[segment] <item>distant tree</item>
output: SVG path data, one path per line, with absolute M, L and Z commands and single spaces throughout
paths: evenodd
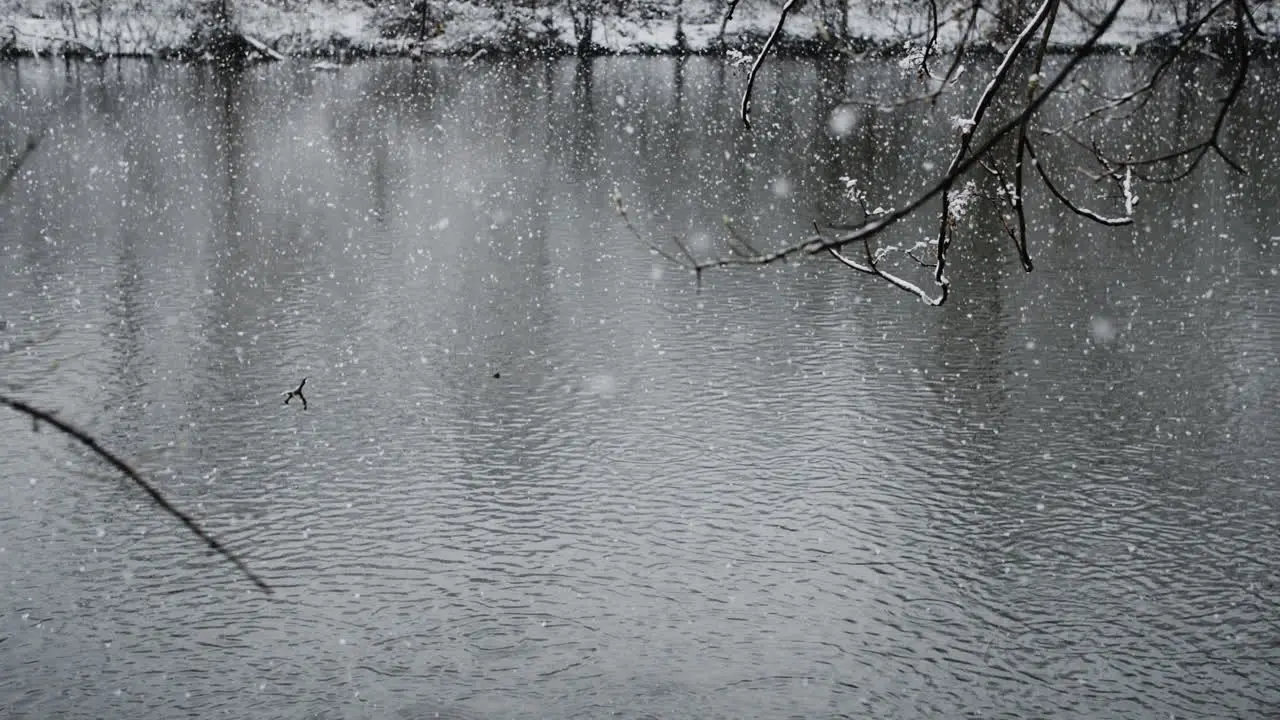
M 816 227 L 812 235 L 771 251 L 759 252 L 739 238 L 728 256 L 698 259 L 688 243 L 676 239 L 674 250 L 652 242 L 653 250 L 698 274 L 712 267 L 769 264 L 796 254 L 826 254 L 854 271 L 875 277 L 937 306 L 948 300 L 951 284 L 947 271 L 953 242 L 967 206 L 978 198 L 997 208 L 1004 231 L 1025 271 L 1033 270 L 1033 254 L 1027 238 L 1026 195 L 1035 188 L 1069 211 L 1100 225 L 1115 226 L 1132 224 L 1141 183 L 1172 183 L 1184 179 L 1207 161 L 1221 162 L 1236 172 L 1244 172 L 1223 142 L 1231 113 L 1248 85 L 1251 57 L 1256 43 L 1269 40 L 1256 21 L 1267 0 L 1152 0 L 1152 22 L 1168 21 L 1169 29 L 1153 34 L 1136 48 L 1156 59 L 1150 70 L 1123 93 L 1103 93 L 1077 77 L 1081 64 L 1094 53 L 1129 3 L 1124 0 L 1038 0 L 999 0 L 994 5 L 977 0 L 927 0 L 925 28 L 904 60 L 919 79 L 921 91 L 909 97 L 849 99 L 874 107 L 928 104 L 953 88 L 969 54 L 976 48 L 997 48 L 1001 57 L 966 116 L 957 119 L 952 155 L 930 187 L 894 208 L 872 210 L 861 188 L 873 186 L 850 171 L 849 200 L 861 209 L 862 220 L 851 225 Z M 1095 139 L 1093 131 L 1108 122 L 1139 122 L 1159 110 L 1152 98 L 1180 79 L 1173 69 L 1183 62 L 1210 62 L 1217 71 L 1203 74 L 1205 102 L 1194 108 L 1203 129 L 1198 138 L 1179 146 L 1161 138 L 1135 137 L 1113 147 Z M 929 242 L 906 248 L 880 240 L 892 227 L 937 202 L 937 231 Z M 1053 158 L 1066 156 L 1085 166 L 1099 181 L 1093 201 L 1107 204 L 1108 210 L 1094 210 L 1082 199 L 1069 197 Z M 799 0 L 784 0 L 774 28 L 751 66 L 741 104 L 741 120 L 750 128 L 754 79 L 792 13 L 799 8 Z M 1093 104 L 1074 118 L 1049 120 L 1045 108 L 1057 97 L 1068 92 L 1092 97 Z M 1083 37 L 1074 48 L 1047 63 L 1055 30 L 1067 25 L 1083 29 Z M 905 0 L 888 0 L 886 11 L 903 10 Z M 738 0 L 725 0 L 726 18 Z M 993 178 L 994 182 L 974 182 L 975 175 Z M 931 282 L 911 279 L 912 272 L 928 277 Z M 953 38 L 944 53 L 941 37 Z M 626 220 L 625 206 L 618 197 L 618 209 Z
M 672 10 L 675 20 L 675 43 L 677 51 L 681 53 L 685 52 L 687 48 L 687 40 L 684 29 L 685 12 L 683 0 L 675 0 Z
M 577 54 L 581 56 L 592 54 L 594 47 L 594 41 L 593 37 L 596 17 L 602 10 L 604 4 L 603 0 L 565 0 L 565 6 L 571 18 L 574 28 Z
M 377 4 L 374 8 L 374 23 L 382 37 L 390 39 L 410 39 L 419 43 L 438 35 L 443 29 L 444 25 L 451 17 L 450 7 L 440 0 L 395 0 Z
M 219 55 L 229 53 L 234 45 L 236 34 L 232 0 L 199 0 L 194 6 L 193 23 L 194 27 L 191 46 L 199 51 Z
M 848 39 L 848 30 L 849 0 L 817 0 L 817 15 L 824 38 L 828 41 L 842 41 Z
M 597 50 L 594 38 L 595 27 L 598 19 L 610 15 L 617 17 L 633 10 L 640 0 L 560 0 L 571 18 L 575 33 L 575 43 L 576 53 L 581 56 L 594 54 Z

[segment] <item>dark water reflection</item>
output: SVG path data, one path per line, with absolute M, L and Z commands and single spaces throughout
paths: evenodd
M 754 135 L 733 120 L 741 73 L 706 60 L 623 60 L 516 65 L 369 63 L 322 75 L 289 64 L 218 77 L 201 68 L 139 64 L 78 67 L 25 62 L 3 68 L 1 116 L 21 128 L 48 122 L 51 134 L 0 211 L 2 382 L 90 428 L 141 466 L 279 588 L 267 601 L 84 455 L 11 415 L 0 415 L 6 451 L 0 477 L 0 706 L 9 717 L 1271 717 L 1280 711 L 1280 619 L 1277 615 L 1277 372 L 1275 96 L 1266 92 L 1241 109 L 1233 143 L 1252 174 L 1242 179 L 1212 162 L 1191 186 L 1145 189 L 1140 227 L 1103 232 L 1041 207 L 1031 217 L 1037 272 L 1024 276 L 977 219 L 955 270 L 956 301 L 938 310 L 817 261 L 706 276 L 702 292 L 633 239 L 611 207 L 619 191 L 644 232 L 720 240 L 725 216 L 756 238 L 793 239 L 815 219 L 853 219 L 840 176 L 859 174 L 878 204 L 897 202 L 927 180 L 959 110 L 853 111 L 845 139 L 829 135 L 830 97 L 910 89 L 894 65 L 834 69 L 780 60 L 763 75 Z M 310 410 L 280 405 L 279 394 L 306 375 Z M 1092 70 L 1103 86 L 1130 71 L 1117 61 Z M 895 237 L 908 246 L 933 226 L 924 218 Z M 1154 134 L 1196 129 L 1178 112 Z

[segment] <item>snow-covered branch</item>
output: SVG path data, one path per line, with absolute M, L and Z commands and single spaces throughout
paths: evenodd
M 862 206 L 865 218 L 861 225 L 840 228 L 829 236 L 819 232 L 800 241 L 773 251 L 743 253 L 740 248 L 719 259 L 697 259 L 684 241 L 674 240 L 680 256 L 644 239 L 626 215 L 619 197 L 615 201 L 631 232 L 665 258 L 695 272 L 699 279 L 705 269 L 735 265 L 764 265 L 798 254 L 826 253 L 853 270 L 879 278 L 934 305 L 945 303 L 951 286 L 946 274 L 947 256 L 953 232 L 976 190 L 971 184 L 956 190 L 955 184 L 977 164 L 986 162 L 994 149 L 1014 132 L 1019 139 L 1017 163 L 1024 155 L 1035 164 L 1028 131 L 1032 119 L 1073 74 L 1081 62 L 1088 57 L 1125 7 L 1125 0 L 1114 0 L 1105 16 L 1094 27 L 1085 42 L 1070 55 L 1056 74 L 1046 81 L 1041 67 L 1060 0 L 1045 0 L 1009 47 L 968 117 L 959 121 L 960 143 L 946 172 L 931 186 L 907 202 L 881 213 L 869 214 L 854 181 L 845 180 L 853 200 Z M 943 202 L 931 271 L 938 293 L 932 296 L 918 285 L 881 267 L 886 253 L 872 250 L 872 240 L 938 197 Z M 1038 30 L 1042 33 L 1028 74 L 1024 104 L 1009 120 L 982 133 L 983 141 L 976 140 L 999 90 L 1012 79 L 1017 60 L 1025 55 Z M 1010 200 L 1019 216 L 1019 227 L 1013 233 L 1025 267 L 1030 270 L 1030 259 L 1025 249 L 1024 186 L 1021 179 L 1007 185 Z M 1080 214 L 1106 224 L 1124 224 L 1129 219 L 1118 220 L 1080 209 L 1053 186 L 1052 195 Z M 843 251 L 846 246 L 861 242 L 865 260 L 856 260 Z M 1037 163 L 1037 174 L 1050 186 L 1048 176 Z M 749 110 L 749 92 L 744 97 L 744 121 Z M 926 266 L 913 251 L 906 255 Z M 757 59 L 757 69 L 763 53 Z
M 849 200 L 863 212 L 861 224 L 829 228 L 774 250 L 762 250 L 732 229 L 725 258 L 696 258 L 689 243 L 676 238 L 669 247 L 645 241 L 655 252 L 697 274 L 714 267 L 767 264 L 798 254 L 828 254 L 848 268 L 878 278 L 929 303 L 942 304 L 949 296 L 948 260 L 953 240 L 968 207 L 982 194 L 975 184 L 963 178 L 979 164 L 995 175 L 999 186 L 985 198 L 1002 207 L 1000 219 L 1026 272 L 1033 269 L 1028 233 L 1027 198 L 1037 177 L 1051 199 L 1073 214 L 1108 227 L 1133 224 L 1142 182 L 1171 182 L 1185 178 L 1211 153 L 1239 172 L 1242 168 L 1227 152 L 1222 144 L 1230 113 L 1242 95 L 1249 76 L 1249 30 L 1259 28 L 1248 0 L 1218 0 L 1182 22 L 1172 46 L 1158 46 L 1166 53 L 1135 89 L 1110 97 L 1054 130 L 1036 128 L 1042 108 L 1061 91 L 1083 61 L 1091 55 L 1128 5 L 1127 0 L 1108 0 L 1103 16 L 1092 20 L 1070 0 L 1042 0 L 1014 34 L 967 116 L 955 119 L 958 142 L 947 168 L 933 184 L 894 208 L 870 210 L 857 177 L 842 177 Z M 1110 153 L 1076 134 L 1081 127 L 1144 111 L 1157 90 L 1170 82 L 1171 70 L 1180 59 L 1201 53 L 1205 42 L 1213 43 L 1213 57 L 1232 71 L 1226 92 L 1216 100 L 1208 131 L 1201 141 L 1139 157 L 1142 143 L 1126 142 L 1125 156 Z M 977 0 L 965 0 L 943 11 L 931 2 L 929 13 L 932 28 L 902 64 L 933 85 L 926 94 L 901 101 L 873 98 L 866 102 L 882 108 L 933 100 L 948 90 L 962 70 L 964 49 L 976 36 L 983 4 Z M 1067 140 L 1087 149 L 1103 178 L 1114 187 L 1123 212 L 1109 215 L 1075 202 L 1053 178 L 1055 174 L 1034 138 Z M 900 244 L 873 245 L 873 240 L 936 199 L 941 204 L 935 240 L 903 252 Z M 1053 73 L 1047 60 L 1064 7 L 1089 29 L 1087 38 L 1071 50 Z M 778 12 L 774 28 L 752 64 L 741 106 L 742 121 L 750 127 L 751 96 L 756 76 L 797 2 L 787 1 Z M 943 21 L 962 26 L 949 69 L 939 78 L 929 71 Z M 925 292 L 920 284 L 884 267 L 894 256 L 909 258 L 919 267 L 928 267 L 938 293 Z M 1006 120 L 995 124 L 987 117 L 998 98 L 1017 97 Z M 618 207 L 632 233 L 644 240 L 627 218 L 619 198 Z M 1232 12 L 1230 22 L 1212 23 L 1213 17 Z M 862 244 L 862 253 L 847 253 L 847 245 Z M 1006 90 L 1021 81 L 1022 89 L 1015 95 Z M 919 251 L 933 252 L 932 263 L 921 257 Z M 1093 92 L 1082 80 L 1072 87 Z
M 750 128 L 750 109 L 752 92 L 757 75 L 767 55 L 777 40 L 785 24 L 788 15 L 796 5 L 799 0 L 786 0 L 778 15 L 776 23 L 771 33 L 755 59 L 751 67 L 742 99 L 740 113 L 743 124 Z

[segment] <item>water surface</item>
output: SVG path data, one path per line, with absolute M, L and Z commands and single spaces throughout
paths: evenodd
M 1037 203 L 1030 219 L 1036 273 L 1018 271 L 994 213 L 978 208 L 958 237 L 953 301 L 939 309 L 818 259 L 692 277 L 648 251 L 612 208 L 616 192 L 646 237 L 685 236 L 705 255 L 725 251 L 725 218 L 763 247 L 800 238 L 814 220 L 856 220 L 841 176 L 857 176 L 879 205 L 903 200 L 948 162 L 960 100 L 935 109 L 833 111 L 835 97 L 912 91 L 911 79 L 892 64 L 771 63 L 762 77 L 751 134 L 734 120 L 743 72 L 706 59 L 623 59 L 519 63 L 368 62 L 325 75 L 291 63 L 220 76 L 202 67 L 122 62 L 90 67 L 22 61 L 0 71 L 4 128 L 50 127 L 46 140 L 0 209 L 0 379 L 8 391 L 94 431 L 245 557 L 278 591 L 266 599 L 84 451 L 10 413 L 0 414 L 5 451 L 0 476 L 0 706 L 7 717 L 452 717 L 1265 718 L 1280 712 L 1277 473 L 1277 189 L 1274 91 L 1261 92 L 1238 110 L 1230 141 L 1251 173 L 1243 178 L 1212 161 L 1184 187 L 1144 186 L 1139 224 L 1105 231 Z M 1160 134 L 1196 131 L 1174 92 Z M 1102 204 L 1060 148 L 1064 187 Z M 1091 69 L 1101 83 L 1119 83 L 1135 70 L 1114 59 Z M 925 216 L 889 239 L 909 246 L 934 230 Z M 280 400 L 305 375 L 309 409 Z

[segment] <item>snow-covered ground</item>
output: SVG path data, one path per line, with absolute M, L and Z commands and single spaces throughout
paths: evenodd
M 350 54 L 444 54 L 516 47 L 569 50 L 577 41 L 572 19 L 562 5 L 532 10 L 509 6 L 500 14 L 493 4 L 463 0 L 435 3 L 448 16 L 435 26 L 435 35 L 420 43 L 405 37 L 386 37 L 387 3 L 375 7 L 361 0 L 231 0 L 236 27 L 285 55 Z M 157 55 L 186 49 L 197 25 L 190 3 L 183 0 L 0 0 L 0 50 L 10 54 L 95 53 L 122 55 Z M 599 16 L 594 24 L 593 41 L 603 52 L 630 53 L 706 52 L 717 48 L 724 3 L 713 0 L 685 0 L 682 21 L 677 25 L 674 9 L 659 13 Z M 851 3 L 848 18 L 849 37 L 863 45 L 903 48 L 923 42 L 929 23 L 927 3 L 861 0 Z M 1168 0 L 1130 0 L 1103 42 L 1113 46 L 1130 46 L 1176 28 L 1179 20 Z M 755 49 L 774 26 L 781 2 L 743 0 L 724 31 L 728 48 Z M 1067 6 L 1055 29 L 1055 40 L 1062 45 L 1076 44 L 1088 35 L 1089 23 L 1076 10 L 1099 18 L 1111 0 L 1088 0 Z M 820 2 L 808 2 L 787 21 L 784 39 L 797 44 L 829 37 L 831 29 L 818 17 Z M 1256 18 L 1266 32 L 1280 37 L 1280 10 L 1271 3 L 1256 3 Z M 957 14 L 944 24 L 939 40 L 944 44 L 957 38 L 965 18 Z

